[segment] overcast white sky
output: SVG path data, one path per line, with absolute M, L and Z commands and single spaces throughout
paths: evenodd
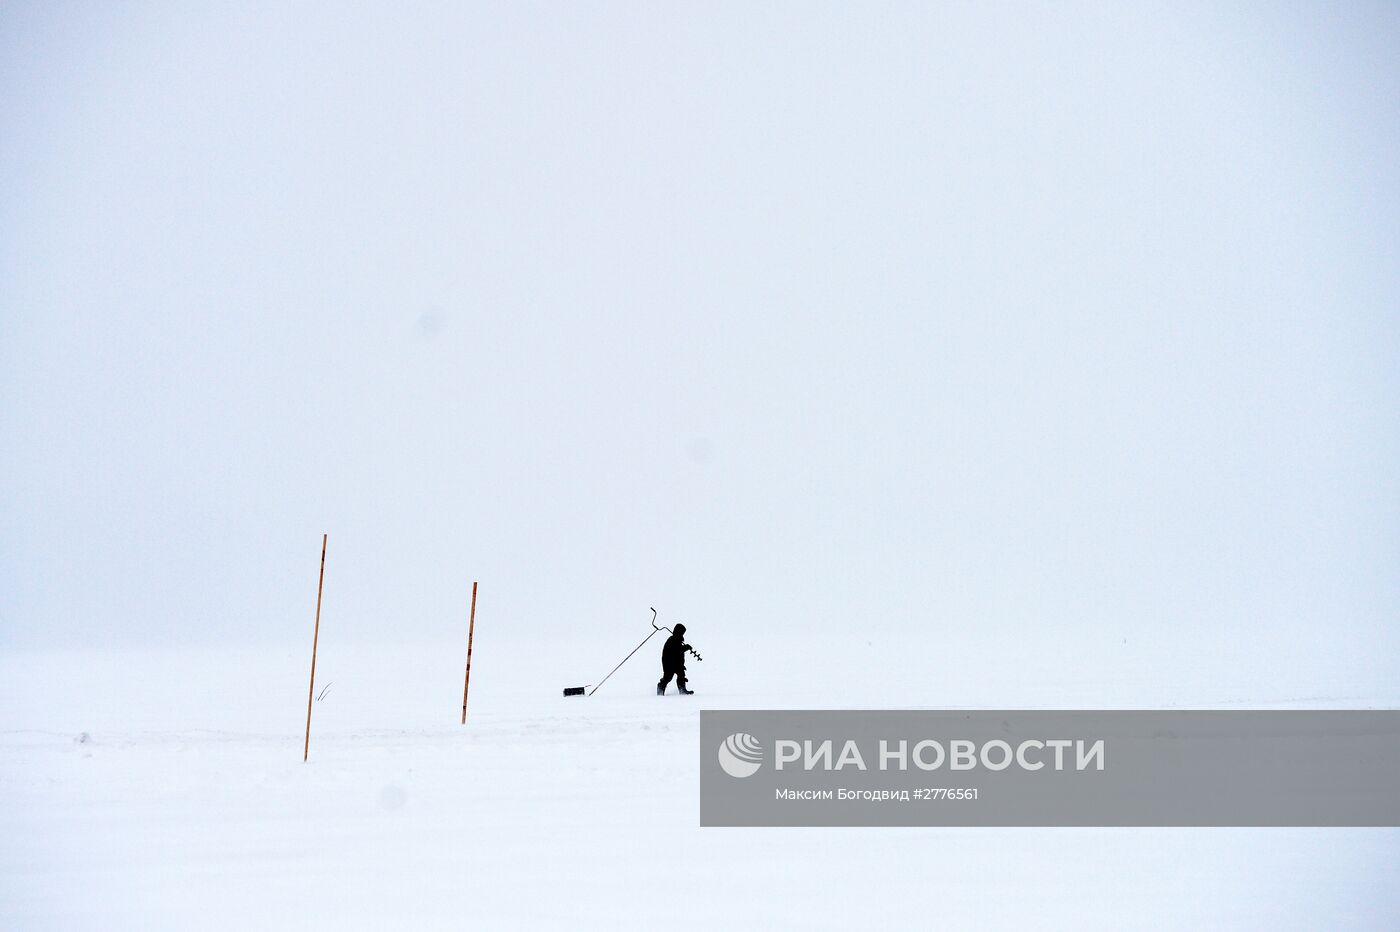
M 0 645 L 307 641 L 322 531 L 330 532 L 326 598 L 340 638 L 424 637 L 459 631 L 472 578 L 480 579 L 500 631 L 644 631 L 648 604 L 701 629 L 798 631 L 833 642 L 874 630 L 931 644 L 948 629 L 986 631 L 987 645 L 1034 630 L 1076 644 L 1143 633 L 1204 645 L 1221 630 L 1309 653 L 1323 640 L 1400 673 L 1400 10 L 1389 4 L 77 4 L 17 2 L 0 8 Z

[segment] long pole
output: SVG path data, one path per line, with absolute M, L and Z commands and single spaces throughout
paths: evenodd
M 474 632 L 474 619 L 478 584 L 475 580 L 473 584 L 469 626 L 469 636 L 467 654 L 461 722 L 464 726 L 466 718 L 473 636 Z
M 316 656 L 319 637 L 319 618 L 322 602 L 326 548 L 328 535 L 323 533 L 323 544 L 318 585 L 318 592 L 313 640 L 313 653 L 311 667 L 303 761 L 306 762 L 309 752 L 309 738 L 314 690 Z
M 641 649 L 650 638 L 655 635 L 656 631 L 653 631 L 616 666 L 609 673 L 603 680 L 588 693 L 589 696 L 593 695 L 611 676 L 618 669 L 634 654 Z
M 633 655 L 644 646 L 651 637 L 661 630 L 670 630 L 664 627 L 658 627 L 655 623 L 657 615 L 656 610 L 652 607 L 653 615 L 652 623 L 653 631 L 625 657 L 619 663 L 606 677 L 586 695 L 590 697 Z

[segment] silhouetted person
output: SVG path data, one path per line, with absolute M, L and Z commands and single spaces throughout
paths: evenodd
M 663 646 L 662 654 L 663 676 L 657 685 L 657 695 L 663 695 L 672 677 L 676 677 L 679 692 L 685 696 L 693 693 L 686 688 L 685 655 L 689 647 L 683 639 L 686 629 L 683 624 L 677 624 Z

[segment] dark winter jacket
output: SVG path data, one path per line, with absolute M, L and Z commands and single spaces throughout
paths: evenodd
M 664 644 L 662 654 L 663 670 L 682 670 L 685 666 L 685 655 L 688 645 L 684 642 L 682 633 L 673 633 Z

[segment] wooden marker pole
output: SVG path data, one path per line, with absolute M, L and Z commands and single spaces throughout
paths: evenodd
M 461 724 L 465 724 L 466 717 L 472 650 L 472 643 L 474 632 L 474 620 L 478 583 L 474 580 L 472 592 L 469 627 L 469 636 L 467 653 Z
M 306 728 L 303 761 L 306 762 L 309 752 L 309 738 L 314 690 L 316 655 L 319 636 L 319 616 L 321 610 L 325 560 L 327 541 L 328 534 L 323 534 L 323 546 L 321 558 L 320 575 L 318 583 L 318 592 L 313 640 L 313 653 L 311 667 Z

